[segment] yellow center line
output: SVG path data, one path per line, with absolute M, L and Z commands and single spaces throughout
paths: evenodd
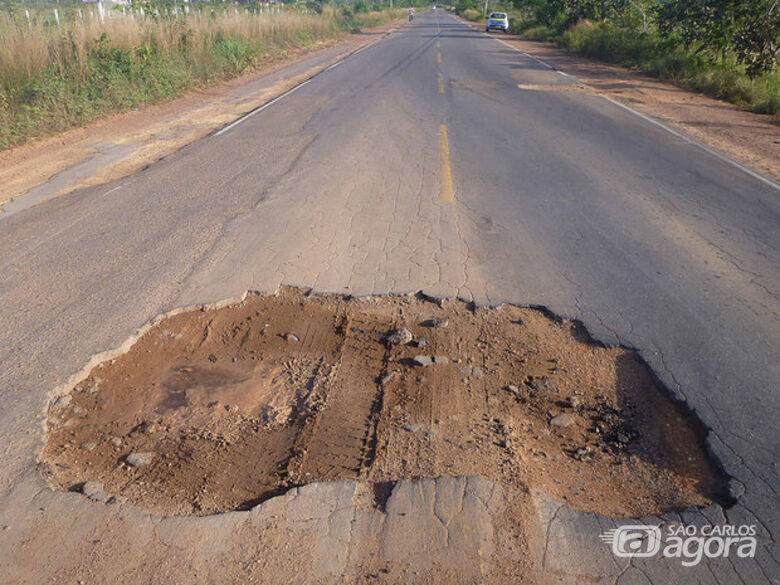
M 441 179 L 441 202 L 450 203 L 454 202 L 450 162 L 450 158 L 448 140 L 447 126 L 443 124 L 439 126 L 439 143 L 440 157 Z
M 440 43 L 438 40 L 436 43 L 436 47 L 437 49 L 440 48 Z
M 443 75 L 440 73 L 438 73 L 438 77 L 439 93 L 441 94 L 445 93 L 444 92 Z
M 441 57 L 441 53 L 439 52 L 437 52 L 437 63 L 441 64 L 442 60 Z

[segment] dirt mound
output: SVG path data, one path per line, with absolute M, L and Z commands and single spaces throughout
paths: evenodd
M 308 296 L 293 288 L 272 296 L 252 296 L 229 308 L 182 312 L 153 326 L 123 355 L 99 365 L 70 392 L 51 401 L 48 414 L 48 438 L 41 457 L 41 470 L 55 488 L 82 491 L 92 499 L 126 501 L 162 515 L 203 514 L 246 508 L 293 486 L 315 481 L 357 478 L 380 485 L 393 479 L 477 474 L 514 489 L 539 489 L 580 509 L 611 515 L 639 516 L 679 507 L 708 504 L 723 484 L 708 462 L 699 435 L 676 405 L 655 385 L 651 373 L 632 351 L 593 344 L 578 323 L 552 319 L 540 311 L 507 305 L 492 309 L 476 309 L 458 300 L 435 303 L 416 295 L 352 299 L 336 295 Z

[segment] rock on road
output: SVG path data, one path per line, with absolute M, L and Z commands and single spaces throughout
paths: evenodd
M 176 307 L 238 297 L 247 290 L 274 291 L 281 283 L 356 294 L 417 291 L 493 304 L 504 301 L 544 306 L 560 315 L 580 319 L 599 341 L 635 346 L 677 398 L 684 400 L 709 430 L 708 445 L 731 477 L 736 505 L 716 515 L 733 523 L 757 524 L 762 543 L 754 562 L 734 566 L 714 561 L 677 578 L 661 567 L 644 567 L 641 578 L 630 571 L 591 573 L 612 583 L 629 574 L 636 582 L 769 583 L 778 581 L 779 479 L 778 257 L 780 252 L 780 200 L 776 186 L 602 97 L 565 90 L 574 80 L 437 10 L 430 11 L 314 78 L 277 102 L 131 176 L 106 185 L 79 190 L 0 219 L 0 442 L 3 446 L 0 485 L 0 569 L 9 583 L 143 582 L 151 573 L 157 582 L 209 582 L 233 570 L 251 545 L 232 533 L 236 517 L 159 520 L 135 510 L 89 502 L 76 494 L 51 493 L 34 466 L 43 435 L 41 423 L 49 392 L 83 367 L 94 353 L 118 346 L 146 321 Z M 213 554 L 218 540 L 219 565 L 196 565 L 199 555 Z

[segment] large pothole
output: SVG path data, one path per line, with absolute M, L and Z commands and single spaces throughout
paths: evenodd
M 127 352 L 94 368 L 72 391 L 53 400 L 48 411 L 48 438 L 41 457 L 41 470 L 54 487 L 65 490 L 84 489 L 94 499 L 128 501 L 161 515 L 207 514 L 249 507 L 296 484 L 359 477 L 380 486 L 389 480 L 446 475 L 481 475 L 516 490 L 539 489 L 582 510 L 617 516 L 636 516 L 711 502 L 719 494 L 724 482 L 708 461 L 699 432 L 656 384 L 649 370 L 633 351 L 594 344 L 579 323 L 552 319 L 539 310 L 506 305 L 493 309 L 472 307 L 456 299 L 435 303 L 419 296 L 355 297 L 308 295 L 292 288 L 271 296 L 252 295 L 232 307 L 182 312 L 151 327 Z M 405 327 L 412 336 L 410 343 L 393 344 L 386 334 Z

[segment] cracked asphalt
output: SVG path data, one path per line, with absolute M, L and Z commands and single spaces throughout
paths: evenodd
M 458 296 L 480 303 L 510 302 L 543 306 L 560 315 L 580 319 L 599 341 L 636 347 L 675 397 L 685 401 L 709 431 L 708 446 L 732 479 L 733 507 L 684 512 L 678 519 L 710 518 L 758 525 L 761 545 L 754 561 L 727 565 L 713 561 L 690 570 L 650 564 L 619 566 L 595 545 L 573 545 L 603 526 L 605 520 L 551 505 L 542 567 L 552 580 L 575 583 L 583 576 L 604 583 L 777 583 L 780 578 L 779 431 L 778 258 L 780 254 L 780 201 L 777 187 L 599 96 L 554 90 L 574 81 L 440 11 L 431 11 L 326 71 L 277 102 L 223 132 L 197 141 L 131 177 L 50 200 L 0 220 L 0 443 L 0 566 L 11 583 L 77 582 L 86 573 L 97 583 L 111 582 L 107 566 L 124 566 L 127 583 L 145 567 L 192 558 L 155 545 L 160 527 L 177 536 L 182 551 L 209 549 L 216 526 L 222 526 L 222 567 L 233 563 L 232 519 L 175 519 L 175 528 L 130 507 L 94 505 L 74 495 L 51 492 L 34 467 L 49 393 L 82 368 L 95 353 L 117 347 L 145 322 L 176 307 L 238 297 L 247 290 L 272 291 L 283 283 L 358 295 L 422 290 L 433 296 Z M 90 560 L 98 547 L 121 532 L 127 548 L 103 550 L 102 565 Z M 205 568 L 184 581 L 205 583 L 212 576 Z M 160 583 L 182 578 L 173 569 L 159 574 Z M 521 89 L 518 84 L 545 84 L 545 91 Z M 569 556 L 551 553 L 552 546 L 565 547 Z

